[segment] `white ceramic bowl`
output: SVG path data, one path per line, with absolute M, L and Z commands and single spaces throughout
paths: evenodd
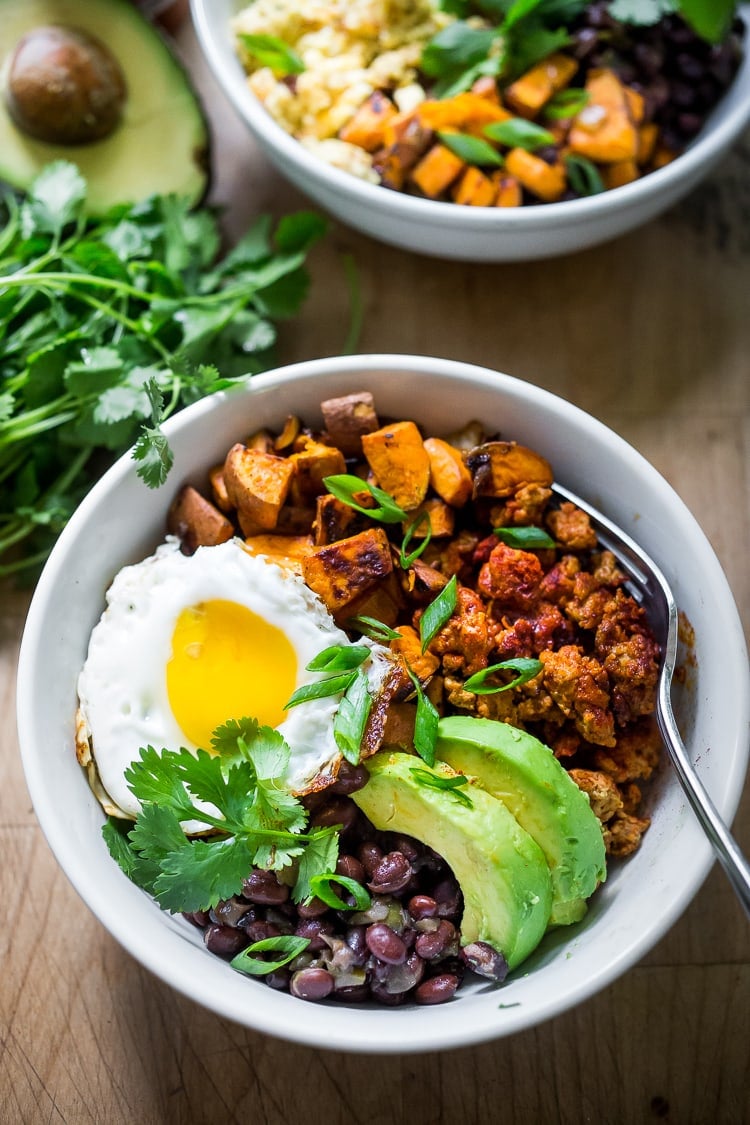
M 521 971 L 498 992 L 477 981 L 444 1006 L 367 1009 L 326 1003 L 302 1009 L 303 1002 L 242 977 L 204 948 L 200 933 L 184 920 L 165 914 L 118 870 L 99 835 L 103 816 L 74 757 L 73 738 L 76 678 L 85 656 L 89 634 L 103 607 L 104 592 L 118 568 L 146 556 L 163 537 L 166 509 L 182 481 L 200 482 L 233 442 L 257 426 L 279 426 L 290 412 L 320 426 L 319 401 L 354 390 L 371 389 L 381 416 L 416 417 L 428 433 L 444 433 L 474 417 L 547 455 L 560 481 L 598 505 L 652 553 L 674 585 L 678 603 L 695 629 L 695 665 L 677 703 L 687 746 L 719 811 L 730 820 L 740 797 L 748 750 L 750 687 L 743 633 L 726 579 L 702 531 L 668 484 L 634 449 L 593 418 L 544 390 L 501 374 L 455 362 L 411 356 L 363 356 L 306 362 L 254 378 L 248 390 L 214 396 L 183 411 L 167 425 L 176 460 L 167 487 L 151 492 L 137 479 L 132 460 L 126 455 L 95 486 L 66 527 L 38 583 L 23 639 L 18 680 L 19 734 L 26 776 L 38 819 L 62 868 L 91 910 L 129 952 L 164 981 L 220 1015 L 275 1036 L 342 1050 L 402 1053 L 466 1045 L 517 1032 L 565 1010 L 605 986 L 646 953 L 682 912 L 709 871 L 713 856 L 668 766 L 657 775 L 648 801 L 654 820 L 638 853 L 612 870 L 581 924 L 549 934 Z
M 278 126 L 249 88 L 233 46 L 229 20 L 248 0 L 191 0 L 193 21 L 207 61 L 221 87 L 272 163 L 303 192 L 340 220 L 384 242 L 434 256 L 472 261 L 507 261 L 543 258 L 580 250 L 615 237 L 649 221 L 689 192 L 717 163 L 750 120 L 750 50 L 746 55 L 732 86 L 697 139 L 687 151 L 669 165 L 629 185 L 588 198 L 515 209 L 471 207 L 421 199 L 371 185 L 316 158 Z M 743 7 L 743 16 L 748 24 L 748 6 Z

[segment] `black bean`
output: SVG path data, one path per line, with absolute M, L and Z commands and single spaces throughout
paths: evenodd
M 232 898 L 220 902 L 211 910 L 210 915 L 212 921 L 222 925 L 237 926 L 242 918 L 251 912 L 255 917 L 255 911 L 249 903 L 236 898 Z
M 346 943 L 351 950 L 354 956 L 354 964 L 358 966 L 364 965 L 368 955 L 368 949 L 366 937 L 367 926 L 362 925 L 348 927 L 345 937 Z
M 455 879 L 449 878 L 440 881 L 433 889 L 433 895 L 438 905 L 438 916 L 443 918 L 457 915 L 461 907 L 461 895 L 460 888 Z
M 360 846 L 357 855 L 364 868 L 367 877 L 370 878 L 383 857 L 383 851 L 377 844 L 372 841 L 367 841 Z
M 416 937 L 415 949 L 419 956 L 426 960 L 435 960 L 444 956 L 456 942 L 457 932 L 453 924 L 443 918 L 435 930 L 428 932 L 421 933 Z
M 231 958 L 241 951 L 248 943 L 248 939 L 244 931 L 232 927 L 215 924 L 211 924 L 204 930 L 204 941 L 207 948 L 210 952 L 224 958 Z
M 194 912 L 184 912 L 183 917 L 197 927 L 203 929 L 209 923 L 210 919 L 209 913 L 205 911 L 196 911 Z
M 322 900 L 314 896 L 308 903 L 300 903 L 297 909 L 298 916 L 303 919 L 318 918 L 328 912 L 329 908 Z
M 340 797 L 328 802 L 316 811 L 310 822 L 313 827 L 331 827 L 339 824 L 344 832 L 352 828 L 356 822 L 358 812 L 357 807 L 348 797 Z
M 455 995 L 459 982 L 457 977 L 452 974 L 443 973 L 423 980 L 415 989 L 414 998 L 417 1003 L 427 1005 L 441 1003 L 451 999 Z
M 415 921 L 426 918 L 432 918 L 437 916 L 438 905 L 434 898 L 430 896 L 421 894 L 417 894 L 410 898 L 407 904 L 407 909 L 410 915 Z
M 635 44 L 634 51 L 634 58 L 639 68 L 645 77 L 649 79 L 655 78 L 661 71 L 664 64 L 664 50 L 660 44 L 643 42 Z
M 364 983 L 365 984 L 348 986 L 336 989 L 331 994 L 331 998 L 338 1001 L 353 1003 L 361 1003 L 367 1001 L 370 997 L 370 984 Z
M 239 930 L 245 934 L 247 942 L 252 943 L 272 937 L 280 936 L 281 932 L 277 925 L 261 920 L 248 921 L 246 924 L 244 919 L 240 921 Z
M 681 131 L 687 138 L 691 138 L 699 132 L 703 124 L 703 119 L 700 115 L 693 113 L 683 113 L 678 116 L 677 121 L 678 126 Z
M 276 990 L 288 990 L 291 977 L 290 971 L 284 966 L 265 975 L 263 979 L 268 986 Z
M 255 868 L 243 882 L 243 888 L 242 892 L 245 898 L 257 904 L 266 905 L 278 905 L 286 901 L 289 896 L 289 888 L 278 881 L 275 872 Z
M 372 872 L 368 886 L 373 893 L 395 894 L 404 889 L 413 874 L 413 870 L 406 856 L 401 851 L 395 851 L 385 854 Z
M 365 870 L 362 864 L 355 856 L 344 854 L 338 857 L 336 868 L 336 873 L 354 880 L 359 883 L 363 883 L 366 877 Z
M 419 842 L 410 837 L 399 835 L 392 835 L 390 838 L 390 851 L 400 851 L 413 866 L 424 854 L 426 849 Z
M 324 969 L 319 967 L 310 967 L 295 972 L 292 976 L 289 987 L 291 994 L 303 1000 L 314 1001 L 319 1001 L 330 995 L 334 988 L 334 977 Z
M 382 1005 L 393 1006 L 397 1006 L 403 1003 L 406 997 L 406 993 L 390 993 L 384 983 L 373 982 L 370 987 L 371 994 L 372 998 Z
M 331 793 L 348 796 L 364 787 L 370 777 L 365 766 L 361 765 L 353 765 L 343 760 L 341 764 L 335 783 L 330 788 Z
M 406 960 L 407 952 L 406 945 L 398 934 L 389 926 L 384 923 L 374 923 L 367 928 L 366 935 L 367 946 L 372 954 L 380 960 L 388 964 L 401 964 Z
M 295 935 L 308 939 L 310 944 L 307 948 L 310 952 L 319 952 L 329 947 L 323 938 L 323 934 L 333 934 L 334 930 L 333 922 L 327 920 L 307 919 L 299 922 L 294 931 Z
M 468 968 L 478 975 L 500 982 L 504 980 L 508 972 L 508 965 L 504 955 L 490 944 L 483 941 L 476 941 L 465 946 L 461 951 L 460 956 Z

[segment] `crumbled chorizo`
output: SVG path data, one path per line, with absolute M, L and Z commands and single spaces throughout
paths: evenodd
M 541 526 L 544 512 L 551 495 L 551 489 L 540 484 L 533 483 L 521 485 L 510 497 L 506 498 L 502 506 L 495 506 L 491 508 L 490 517 L 493 526 L 525 526 L 532 525 Z
M 650 818 L 641 818 L 619 811 L 614 816 L 607 824 L 605 834 L 605 845 L 607 854 L 621 858 L 631 854 L 638 848 L 643 834 L 650 825 Z
M 552 535 L 562 547 L 568 550 L 593 550 L 597 544 L 596 534 L 591 525 L 589 516 L 571 503 L 563 503 L 559 509 L 552 510 L 547 516 L 547 525 Z
M 530 609 L 538 597 L 539 586 L 543 577 L 543 573 L 540 561 L 534 553 L 510 547 L 500 541 L 493 549 L 487 562 L 481 567 L 478 582 L 478 589 L 484 596 L 493 600 L 505 607 L 522 611 Z
M 659 734 L 653 720 L 646 718 L 628 726 L 619 732 L 616 745 L 606 750 L 597 749 L 594 754 L 594 762 L 597 768 L 609 774 L 618 785 L 650 778 L 659 761 L 661 743 Z
M 465 587 L 458 586 L 456 610 L 444 627 L 437 633 L 430 646 L 431 651 L 439 655 L 448 653 L 460 656 L 463 669 L 467 677 L 487 667 L 489 654 L 493 644 L 495 628 L 488 619 L 481 598 L 473 591 Z
M 618 789 L 612 778 L 603 772 L 574 768 L 568 772 L 580 789 L 588 795 L 592 810 L 601 822 L 608 822 L 623 806 L 623 802 Z
M 610 747 L 615 745 L 614 718 L 609 707 L 610 702 L 607 676 L 602 666 L 595 658 L 585 655 L 579 646 L 568 645 L 555 652 L 543 652 L 539 655 L 543 665 L 544 685 L 554 701 L 567 716 L 573 719 L 576 727 L 586 740 L 595 744 Z

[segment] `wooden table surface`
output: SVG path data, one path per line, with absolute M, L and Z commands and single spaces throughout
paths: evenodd
M 61 875 L 34 819 L 18 756 L 14 718 L 14 673 L 28 595 L 4 588 L 0 618 L 0 898 L 5 910 L 0 936 L 0 1124 L 161 1122 L 338 1125 L 537 1123 L 750 1123 L 750 930 L 724 878 L 716 868 L 676 926 L 638 966 L 587 1003 L 535 1029 L 473 1050 L 398 1058 L 349 1055 L 288 1045 L 225 1022 L 172 992 L 130 958 L 92 916 Z M 544 263 L 479 266 L 429 260 L 388 248 L 337 225 L 311 258 L 312 288 L 302 316 L 283 326 L 282 359 L 291 361 L 341 352 L 349 323 L 346 254 L 356 262 L 365 314 L 358 350 L 433 354 L 484 364 L 538 384 L 585 408 L 618 431 L 658 467 L 697 516 L 725 568 L 747 632 L 750 628 L 750 139 L 746 137 L 703 187 L 661 219 L 606 246 Z M 183 49 L 207 104 L 216 137 L 213 200 L 226 206 L 225 229 L 231 239 L 259 212 L 279 214 L 308 204 L 277 177 L 206 73 L 189 26 L 180 33 Z M 734 826 L 741 845 L 750 852 L 750 787 L 746 791 Z

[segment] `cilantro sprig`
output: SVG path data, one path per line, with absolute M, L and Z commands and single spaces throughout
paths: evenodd
M 147 746 L 125 772 L 129 788 L 142 807 L 134 825 L 129 831 L 111 817 L 102 830 L 110 853 L 127 876 L 154 896 L 162 908 L 174 912 L 202 911 L 239 892 L 252 867 L 278 871 L 296 863 L 296 877 L 292 892 L 295 902 L 308 901 L 313 895 L 313 879 L 334 871 L 338 854 L 338 836 L 334 827 L 307 829 L 307 813 L 301 802 L 283 783 L 291 752 L 280 733 L 245 717 L 218 728 L 213 739 L 214 754 L 199 749 L 195 755 L 186 750 L 158 752 Z M 187 837 L 183 825 L 197 822 L 216 833 L 206 838 Z
M 278 320 L 296 313 L 308 289 L 305 255 L 326 228 L 323 218 L 307 212 L 286 216 L 274 228 L 268 215 L 260 218 L 225 257 L 217 258 L 220 237 L 217 216 L 208 209 L 190 210 L 187 201 L 171 196 L 156 196 L 132 206 L 119 206 L 97 220 L 85 217 L 86 184 L 75 166 L 60 160 L 44 168 L 20 204 L 10 191 L 0 195 L 0 337 L 3 359 L 0 375 L 0 574 L 40 564 L 77 504 L 108 462 L 133 445 L 138 474 L 153 488 L 164 482 L 171 465 L 171 453 L 161 425 L 172 413 L 208 394 L 243 383 L 273 363 Z

